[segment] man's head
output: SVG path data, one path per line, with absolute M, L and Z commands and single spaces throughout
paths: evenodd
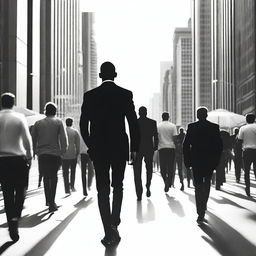
M 162 120 L 164 121 L 168 121 L 169 119 L 169 113 L 167 112 L 163 112 L 162 115 Z
M 143 106 L 142 105 L 139 109 L 139 116 L 142 117 L 146 117 L 147 115 L 147 108 Z
M 247 114 L 246 117 L 246 122 L 250 124 L 255 122 L 255 115 L 251 113 L 249 114 Z
M 184 133 L 184 128 L 182 127 L 179 128 L 179 133 L 182 134 Z
M 105 62 L 101 65 L 100 70 L 99 76 L 103 81 L 106 80 L 114 80 L 117 75 L 117 74 L 115 70 L 115 66 L 110 62 Z
M 73 119 L 69 117 L 70 118 L 66 118 L 66 125 L 67 127 L 71 127 L 73 124 Z
M 1 102 L 2 108 L 9 109 L 10 109 L 14 106 L 15 100 L 15 95 L 11 93 L 7 92 L 8 93 L 3 93 L 1 96 Z
M 239 132 L 239 128 L 237 127 L 235 127 L 234 130 L 233 130 L 235 135 L 237 135 Z
M 206 107 L 202 106 L 203 107 L 198 107 L 197 110 L 197 118 L 200 120 L 206 120 L 206 119 L 208 115 L 208 109 Z
M 48 116 L 55 116 L 56 114 L 57 109 L 57 105 L 56 104 L 52 102 L 48 102 L 47 104 L 46 102 L 45 109 L 45 115 Z

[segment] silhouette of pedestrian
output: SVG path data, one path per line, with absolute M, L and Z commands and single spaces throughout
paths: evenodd
M 76 167 L 77 163 L 77 158 L 80 152 L 80 136 L 78 131 L 72 127 L 73 123 L 73 119 L 71 118 L 67 118 L 66 121 L 66 131 L 68 139 L 68 146 L 67 151 L 63 154 L 62 159 L 62 164 L 64 183 L 65 194 L 70 194 L 70 188 L 73 192 L 76 191 L 74 186 L 75 182 Z
M 219 126 L 206 120 L 208 111 L 206 107 L 199 107 L 197 110 L 197 117 L 199 121 L 189 124 L 183 145 L 184 162 L 186 167 L 188 168 L 192 167 L 193 175 L 194 177 L 195 195 L 197 212 L 198 216 L 197 220 L 199 224 L 200 223 L 205 220 L 205 212 L 207 209 L 207 202 L 209 197 L 211 181 L 213 171 L 217 166 L 219 162 L 222 150 L 222 141 L 220 135 Z
M 149 198 L 151 195 L 150 187 L 152 178 L 153 170 L 153 157 L 154 151 L 156 151 L 158 146 L 158 142 L 157 125 L 156 121 L 151 119 L 147 117 L 147 108 L 143 106 L 139 108 L 139 116 L 138 121 L 140 132 L 140 143 L 139 150 L 136 161 L 133 166 L 134 168 L 134 178 L 137 197 L 137 201 L 141 201 L 143 191 L 141 175 L 142 171 L 142 163 L 143 157 L 146 167 L 147 176 L 146 181 L 146 187 L 147 191 L 146 194 Z
M 164 191 L 167 192 L 169 191 L 169 187 L 171 187 L 174 175 L 174 171 L 175 151 L 175 137 L 177 134 L 177 129 L 174 123 L 169 122 L 169 113 L 165 111 L 162 115 L 162 122 L 157 125 L 159 142 L 158 146 L 160 165 L 160 169 L 161 175 L 165 184 Z
M 61 120 L 56 117 L 57 106 L 53 102 L 48 102 L 45 106 L 45 118 L 36 122 L 33 128 L 32 135 L 34 151 L 38 156 L 38 162 L 40 171 L 43 175 L 44 189 L 46 201 L 46 205 L 49 206 L 49 212 L 53 212 L 58 209 L 55 200 L 56 191 L 58 178 L 57 177 L 57 173 L 61 164 L 61 156 L 66 152 L 68 144 L 67 137 L 65 129 Z
M 1 169 L 0 174 L 0 181 L 3 193 L 5 209 L 8 223 L 10 237 L 15 242 L 19 240 L 18 226 L 18 222 L 21 216 L 22 211 L 25 198 L 26 189 L 28 185 L 28 177 L 31 164 L 32 155 L 32 141 L 27 122 L 24 115 L 17 113 L 12 110 L 15 100 L 15 96 L 10 93 L 5 93 L 1 95 L 1 101 L 2 109 L 0 112 L 0 165 Z
M 255 115 L 253 114 L 247 114 L 246 116 L 246 120 L 247 124 L 246 125 L 241 127 L 238 135 L 239 143 L 242 144 L 243 148 L 243 157 L 245 177 L 245 184 L 246 186 L 245 191 L 247 196 L 250 197 L 250 169 L 252 162 L 255 169 L 256 165 L 256 132 Z
M 81 134 L 85 142 L 89 149 L 88 153 L 93 162 L 95 169 L 96 181 L 96 185 L 98 192 L 98 202 L 100 213 L 104 228 L 105 236 L 101 241 L 105 246 L 110 246 L 116 244 L 120 241 L 120 237 L 117 228 L 121 221 L 120 216 L 121 207 L 123 195 L 123 181 L 126 162 L 129 158 L 129 147 L 128 138 L 125 129 L 125 116 L 129 125 L 131 146 L 130 147 L 132 161 L 135 161 L 139 146 L 139 131 L 136 113 L 134 109 L 133 98 L 132 92 L 118 86 L 114 82 L 116 75 L 115 66 L 110 62 L 106 62 L 101 65 L 99 77 L 102 79 L 102 84 L 98 87 L 85 93 L 82 108 L 80 120 L 80 128 Z M 110 177 L 109 170 L 111 166 L 112 172 L 112 180 L 113 194 L 112 211 L 110 208 L 109 194 L 110 194 Z

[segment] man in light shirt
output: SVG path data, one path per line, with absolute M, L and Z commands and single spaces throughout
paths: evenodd
M 238 138 L 239 141 L 243 148 L 243 159 L 244 163 L 245 181 L 246 186 L 245 191 L 248 197 L 250 197 L 250 169 L 252 162 L 255 169 L 256 163 L 256 132 L 255 115 L 253 114 L 248 114 L 247 113 L 246 118 L 247 125 L 241 127 L 239 131 Z
M 61 164 L 61 156 L 66 152 L 68 144 L 66 132 L 63 124 L 61 120 L 56 117 L 57 106 L 53 102 L 48 102 L 45 106 L 45 118 L 36 122 L 33 128 L 32 133 L 34 151 L 38 156 L 38 160 L 40 172 L 43 174 L 44 189 L 46 201 L 46 205 L 49 206 L 49 212 L 53 212 L 57 210 L 57 206 L 55 202 L 56 189 L 57 185 L 57 173 Z
M 4 93 L 1 97 L 2 110 L 0 112 L 0 166 L 1 170 L 0 175 L 0 181 L 2 188 L 7 219 L 11 239 L 15 242 L 19 240 L 18 227 L 18 221 L 21 216 L 25 197 L 26 188 L 28 184 L 28 179 L 29 169 L 31 165 L 32 151 L 32 141 L 26 119 L 25 119 L 24 115 L 14 112 L 12 109 L 14 105 L 15 97 L 12 93 Z
M 158 126 L 158 137 L 159 141 L 158 148 L 159 152 L 160 168 L 161 175 L 164 181 L 165 185 L 164 191 L 167 192 L 169 191 L 169 187 L 172 185 L 172 181 L 174 173 L 175 148 L 174 137 L 177 136 L 177 129 L 174 123 L 169 122 L 169 113 L 165 111 L 162 115 L 162 120 L 163 120 Z
M 66 131 L 68 138 L 68 147 L 62 158 L 62 163 L 63 173 L 64 183 L 65 193 L 70 194 L 70 188 L 73 192 L 76 191 L 74 186 L 75 182 L 75 177 L 77 161 L 77 158 L 80 152 L 80 136 L 78 131 L 72 127 L 73 123 L 73 119 L 71 118 L 67 118 L 66 121 Z

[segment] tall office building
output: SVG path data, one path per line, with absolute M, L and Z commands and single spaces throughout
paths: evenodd
M 162 116 L 161 103 L 161 97 L 160 93 L 154 93 L 151 99 L 150 100 L 148 110 L 148 117 L 153 119 L 157 121 L 158 124 L 161 120 L 162 122 L 161 114 Z
M 236 103 L 237 113 L 242 114 L 255 113 L 256 109 L 256 4 L 254 0 L 241 0 L 237 1 L 232 1 L 234 5 L 234 15 L 235 47 L 235 75 L 236 99 Z
M 188 123 L 193 122 L 193 96 L 194 94 L 192 86 L 192 47 L 191 28 L 191 24 L 189 19 L 189 23 L 187 28 L 176 28 L 174 34 L 173 44 L 174 50 L 173 54 L 174 58 L 173 66 L 174 66 L 172 89 L 173 93 L 172 98 L 172 107 L 175 111 L 175 117 L 174 121 L 177 126 L 181 126 L 186 127 Z
M 221 0 L 217 0 L 212 2 L 212 15 L 211 13 L 212 21 L 212 88 L 212 108 L 215 109 L 220 109 L 218 108 L 226 109 L 230 111 L 236 111 L 235 100 L 235 91 L 234 70 L 235 42 L 234 38 L 235 34 L 234 19 L 234 0 L 223 1 Z
M 65 118 L 67 116 L 72 116 L 75 120 L 75 125 L 78 122 L 83 93 L 83 85 L 79 81 L 81 69 L 79 68 L 81 64 L 81 42 L 80 17 L 79 0 L 65 0 L 61 1 L 55 0 L 51 1 L 45 0 L 41 0 L 40 35 L 40 108 L 42 113 L 45 103 L 48 101 L 52 101 L 58 105 L 58 111 L 57 115 L 61 118 Z
M 201 105 L 206 106 L 210 111 L 212 108 L 212 81 L 211 68 L 212 70 L 211 61 L 211 4 L 212 0 L 192 0 L 191 4 L 192 8 L 192 63 L 193 67 L 192 70 L 193 86 L 195 91 L 194 100 L 194 113 L 196 108 Z
M 97 78 L 98 74 L 97 69 L 97 57 L 96 44 L 94 36 L 94 22 L 95 16 L 94 18 L 94 13 L 88 12 L 83 12 L 82 15 L 82 42 L 83 64 L 83 74 L 84 74 L 83 78 L 84 90 L 87 91 L 97 86 Z
M 160 85 L 161 103 L 161 107 L 160 105 L 161 111 L 168 111 L 168 89 L 170 81 L 169 80 L 169 76 L 171 64 L 171 62 L 167 61 L 161 61 L 160 64 Z

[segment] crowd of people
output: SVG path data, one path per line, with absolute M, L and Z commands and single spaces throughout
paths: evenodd
M 192 182 L 195 189 L 196 208 L 198 216 L 197 223 L 205 222 L 205 215 L 214 172 L 216 172 L 215 188 L 219 191 L 225 180 L 225 174 L 230 168 L 230 160 L 234 161 L 236 181 L 240 182 L 242 168 L 245 175 L 245 194 L 250 197 L 250 169 L 253 162 L 254 172 L 256 177 L 256 132 L 255 115 L 249 113 L 246 117 L 247 125 L 234 129 L 234 135 L 230 136 L 227 131 L 221 131 L 218 125 L 207 121 L 208 108 L 202 107 L 197 108 L 197 115 L 198 121 L 188 125 L 187 131 L 181 126 L 178 133 L 176 125 L 170 122 L 168 112 L 162 112 L 162 122 L 158 123 L 147 117 L 147 109 L 143 106 L 138 109 L 139 119 L 135 111 L 132 92 L 116 85 L 113 81 L 117 75 L 114 65 L 109 62 L 104 62 L 101 67 L 100 77 L 103 83 L 98 87 L 85 93 L 81 109 L 80 130 L 73 128 L 73 120 L 70 116 L 65 119 L 66 127 L 60 119 L 56 117 L 57 107 L 54 103 L 48 102 L 45 106 L 45 118 L 36 122 L 30 131 L 23 115 L 12 110 L 15 102 L 15 96 L 9 92 L 1 95 L 0 128 L 0 181 L 3 193 L 4 201 L 10 236 L 13 241 L 19 241 L 18 224 L 22 211 L 28 185 L 29 171 L 32 159 L 37 155 L 39 174 L 38 188 L 43 180 L 45 199 L 45 203 L 49 208 L 49 213 L 59 210 L 55 200 L 58 177 L 58 171 L 62 165 L 65 194 L 69 194 L 75 190 L 76 167 L 80 157 L 83 194 L 86 198 L 91 187 L 94 174 L 98 193 L 98 204 L 105 234 L 101 242 L 106 247 L 117 245 L 121 239 L 118 229 L 121 220 L 120 215 L 123 196 L 123 182 L 125 169 L 127 161 L 133 166 L 135 189 L 138 201 L 142 200 L 143 191 L 142 178 L 142 162 L 144 158 L 146 170 L 146 196 L 151 197 L 151 183 L 153 175 L 154 157 L 157 151 L 161 176 L 163 180 L 163 189 L 166 194 L 174 184 L 176 166 L 181 186 L 179 190 L 184 191 L 184 177 L 187 177 L 187 186 L 190 187 Z M 125 117 L 128 121 L 130 136 L 130 145 L 125 129 Z M 112 208 L 110 204 L 110 195 L 112 185 L 113 191 Z

